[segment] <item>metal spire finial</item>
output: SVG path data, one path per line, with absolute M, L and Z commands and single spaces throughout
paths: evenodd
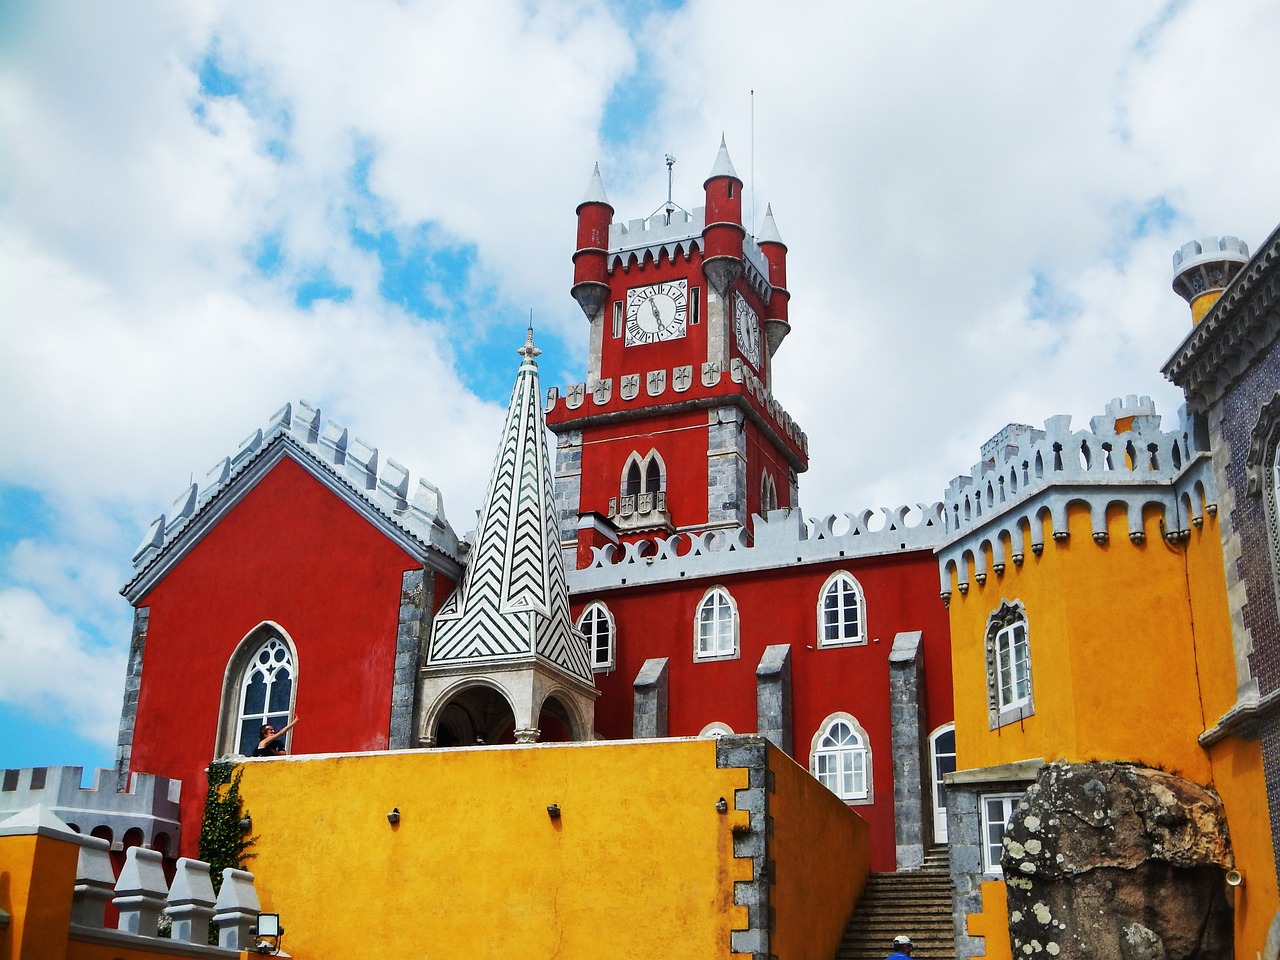
M 540 355 L 542 351 L 534 345 L 534 338 L 532 318 L 532 311 L 531 309 L 529 323 L 525 345 L 517 351 L 519 355 L 528 359 L 533 359 Z

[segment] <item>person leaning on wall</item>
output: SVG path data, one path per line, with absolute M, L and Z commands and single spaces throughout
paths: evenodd
M 295 716 L 293 720 L 277 732 L 270 723 L 262 726 L 260 732 L 261 739 L 253 754 L 254 757 L 264 757 L 283 756 L 287 753 L 283 737 L 299 722 L 299 717 Z

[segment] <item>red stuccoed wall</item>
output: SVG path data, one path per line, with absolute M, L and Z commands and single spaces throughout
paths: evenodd
M 139 604 L 150 607 L 131 768 L 183 780 L 181 854 L 195 857 L 206 782 L 204 769 L 214 755 L 223 678 L 229 660 L 244 637 L 265 620 L 275 621 L 290 635 L 297 649 L 296 712 L 302 720 L 292 733 L 292 753 L 380 750 L 387 745 L 402 572 L 420 566 L 412 557 L 288 457 L 273 468 Z
M 896 632 L 921 630 L 924 637 L 926 723 L 929 731 L 953 719 L 947 611 L 937 596 L 936 563 L 930 551 L 817 564 L 690 582 L 682 582 L 574 597 L 574 617 L 594 598 L 607 604 L 617 625 L 617 670 L 595 675 L 602 694 L 596 705 L 597 731 L 610 740 L 632 735 L 633 680 L 647 658 L 668 657 L 670 736 L 694 736 L 713 720 L 727 723 L 737 734 L 756 731 L 756 669 L 767 645 L 791 644 L 794 756 L 807 768 L 812 738 L 825 718 L 839 710 L 854 715 L 869 735 L 872 752 L 873 804 L 854 808 L 870 825 L 872 870 L 894 870 L 895 853 L 888 658 Z M 841 568 L 852 574 L 864 589 L 870 642 L 865 645 L 817 649 L 817 601 L 827 577 Z M 741 657 L 731 660 L 694 662 L 694 614 L 707 589 L 717 583 L 727 588 L 738 604 Z

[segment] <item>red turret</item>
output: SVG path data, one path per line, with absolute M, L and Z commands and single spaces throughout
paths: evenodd
M 607 260 L 609 229 L 615 209 L 607 201 L 597 162 L 584 199 L 577 207 L 578 222 L 576 251 L 574 255 L 574 284 L 570 291 L 591 323 L 598 319 L 603 305 L 609 296 Z
M 706 195 L 705 222 L 703 233 L 704 257 L 702 268 L 704 275 L 721 296 L 726 296 L 730 285 L 744 272 L 743 255 L 743 241 L 745 233 L 742 223 L 742 182 L 738 177 L 731 163 L 723 137 L 713 170 L 704 185 Z
M 767 209 L 757 242 L 769 265 L 769 279 L 772 290 L 767 306 L 764 324 L 769 355 L 773 356 L 784 338 L 790 332 L 789 315 L 789 304 L 790 294 L 786 286 L 786 263 L 787 247 L 782 241 L 772 214 L 771 204 Z

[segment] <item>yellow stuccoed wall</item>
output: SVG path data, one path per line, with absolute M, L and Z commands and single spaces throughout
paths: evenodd
M 281 913 L 285 949 L 295 956 L 427 960 L 459 960 L 657 956 L 674 959 L 729 958 L 730 930 L 747 926 L 747 911 L 733 904 L 734 881 L 751 879 L 752 861 L 733 857 L 732 829 L 748 827 L 748 813 L 734 810 L 734 790 L 748 787 L 746 770 L 716 768 L 716 742 L 673 740 L 477 748 L 245 762 L 241 790 L 258 836 L 251 863 L 264 911 Z M 865 823 L 828 793 L 825 797 L 788 771 L 777 774 L 770 803 L 787 812 L 786 841 L 779 840 L 779 901 L 790 910 L 804 902 L 786 897 L 813 886 L 813 878 L 866 872 Z M 842 928 L 852 905 L 830 895 L 803 917 L 779 919 L 779 925 L 809 922 L 821 929 Z M 779 960 L 799 960 L 812 955 L 791 945 L 772 950 Z M 402 816 L 395 827 L 385 817 L 394 806 Z M 727 815 L 716 812 L 720 796 L 731 806 Z M 562 808 L 558 822 L 547 815 L 552 803 Z M 796 884 L 793 869 L 807 878 Z
M 982 768 L 1026 759 L 1129 760 L 1162 767 L 1215 788 L 1224 799 L 1238 867 L 1246 876 L 1246 885 L 1235 892 L 1236 957 L 1252 960 L 1262 948 L 1278 899 L 1258 741 L 1231 737 L 1206 751 L 1196 738 L 1235 703 L 1237 686 L 1217 518 L 1207 513 L 1184 545 L 1165 542 L 1156 512 L 1144 516 L 1145 544 L 1131 544 L 1124 512 L 1116 507 L 1107 516 L 1108 543 L 1094 543 L 1088 510 L 1081 504 L 1068 510 L 1069 540 L 1054 542 L 1046 520 L 1044 553 L 1037 558 L 1026 542 L 1022 568 L 1010 562 L 1001 576 L 991 570 L 984 586 L 971 579 L 967 596 L 954 587 L 950 605 L 958 769 Z M 989 731 L 984 646 L 987 620 L 1003 600 L 1020 601 L 1026 607 L 1035 715 Z M 988 960 L 1009 958 L 1003 886 L 984 882 L 984 913 L 970 921 L 971 933 L 985 935 Z
M 776 788 L 769 805 L 774 826 L 769 851 L 777 866 L 772 898 L 777 923 L 771 941 L 771 952 L 779 958 L 832 958 L 840 942 L 853 904 L 861 894 L 867 879 L 868 848 L 867 823 L 858 816 L 849 817 L 849 808 L 781 751 L 770 751 L 769 764 Z
M 8 928 L 0 928 L 0 960 L 62 960 L 66 955 L 68 925 L 71 917 L 72 895 L 79 849 L 74 843 L 46 836 L 27 835 L 0 837 L 0 907 L 12 916 Z

